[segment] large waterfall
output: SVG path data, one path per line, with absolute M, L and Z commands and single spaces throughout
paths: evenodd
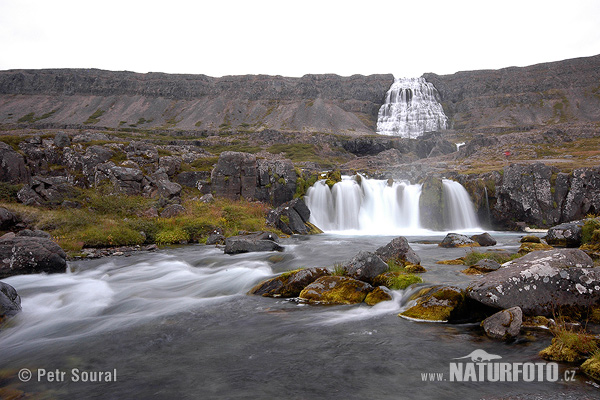
M 317 181 L 307 192 L 305 201 L 311 212 L 310 221 L 325 231 L 347 231 L 368 234 L 414 234 L 425 233 L 428 227 L 421 224 L 419 203 L 422 185 L 403 181 L 369 179 L 358 175 L 353 177 L 345 176 L 330 189 L 324 180 Z M 478 222 L 467 192 L 458 182 L 443 179 L 443 193 L 446 213 L 445 217 L 447 230 L 472 230 L 478 228 Z
M 398 136 L 406 138 L 416 138 L 426 132 L 446 129 L 448 119 L 444 113 L 441 105 L 438 92 L 431 83 L 426 82 L 424 78 L 397 78 L 387 92 L 386 101 L 381 107 L 379 111 L 377 125 L 377 133 L 384 135 Z

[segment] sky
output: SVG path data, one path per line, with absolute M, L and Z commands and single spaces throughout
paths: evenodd
M 228 75 L 261 74 L 297 77 L 307 74 L 333 73 L 340 75 L 392 73 L 397 77 L 415 77 L 427 72 L 450 74 L 459 71 L 522 66 L 600 54 L 600 0 L 501 0 L 474 1 L 384 0 L 359 1 L 318 0 L 288 1 L 254 0 L 170 1 L 138 0 L 0 0 L 0 69 L 93 68 L 120 71 L 203 74 L 216 77 Z

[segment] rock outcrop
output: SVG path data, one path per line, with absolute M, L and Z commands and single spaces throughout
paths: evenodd
M 0 240 L 0 278 L 16 275 L 38 273 L 44 272 L 49 273 L 64 272 L 66 268 L 66 254 L 57 244 L 48 238 L 32 236 L 16 236 Z
M 320 229 L 311 223 L 309 221 L 310 215 L 310 211 L 302 198 L 298 198 L 283 204 L 269 212 L 267 216 L 267 225 L 274 227 L 289 235 L 294 234 L 306 234 L 323 233 Z

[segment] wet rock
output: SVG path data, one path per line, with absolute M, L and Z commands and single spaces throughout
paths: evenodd
M 393 298 L 391 290 L 384 286 L 379 286 L 375 288 L 375 289 L 368 293 L 364 300 L 365 304 L 372 306 L 381 302 L 385 301 L 389 301 Z
M 471 236 L 471 240 L 475 241 L 476 242 L 481 246 L 493 246 L 497 244 L 497 242 L 489 233 L 485 232 L 484 233 L 476 235 Z
M 289 235 L 294 234 L 304 234 L 322 233 L 322 231 L 309 222 L 310 212 L 303 199 L 299 198 L 285 203 L 275 209 L 270 211 L 267 216 L 267 225 L 275 227 L 279 229 L 284 233 Z
M 361 251 L 351 260 L 342 266 L 347 276 L 359 280 L 371 283 L 375 277 L 388 270 L 388 266 L 376 253 L 365 251 Z
M 523 320 L 523 315 L 522 310 L 518 307 L 512 307 L 512 308 L 501 311 L 485 319 L 481 324 L 487 336 L 494 339 L 506 340 L 514 338 L 519 334 Z
M 7 182 L 15 184 L 20 183 L 29 183 L 30 175 L 26 167 L 25 160 L 22 155 L 18 153 L 9 145 L 3 142 L 0 142 L 0 182 Z
M 161 218 L 172 218 L 177 216 L 183 213 L 185 213 L 186 209 L 182 206 L 178 204 L 171 204 L 166 206 L 160 214 Z
M 258 232 L 250 234 L 228 237 L 225 242 L 225 247 L 224 252 L 227 254 L 235 254 L 251 252 L 270 251 L 282 251 L 285 249 L 278 244 L 278 236 L 270 232 Z
M 467 289 L 468 297 L 489 306 L 503 309 L 519 306 L 525 315 L 532 315 L 551 316 L 560 309 L 566 311 L 576 308 L 585 308 L 600 301 L 600 268 L 593 268 L 593 263 L 590 257 L 582 251 L 577 249 L 556 249 L 545 251 L 534 251 L 522 257 L 506 263 L 499 269 L 485 275 L 471 283 Z
M 17 237 L 0 240 L 0 277 L 5 277 L 14 275 L 47 272 L 47 273 L 60 272 L 65 272 L 66 266 L 66 254 L 56 243 L 51 240 L 46 238 L 37 237 L 15 236 Z
M 580 220 L 561 224 L 551 227 L 547 232 L 545 239 L 547 243 L 553 246 L 572 247 L 578 247 L 581 245 L 582 235 L 582 229 L 585 222 L 584 220 Z
M 4 282 L 0 282 L 0 324 L 4 322 L 7 319 L 17 314 L 21 311 L 21 301 L 20 297 L 15 289 L 10 285 Z
M 447 248 L 464 247 L 477 247 L 480 245 L 465 235 L 454 233 L 448 233 L 439 245 L 441 247 Z
M 304 288 L 319 278 L 330 274 L 326 268 L 311 268 L 307 269 L 303 269 L 286 272 L 280 275 L 260 283 L 250 290 L 248 294 L 260 295 L 266 297 L 298 297 Z
M 365 282 L 345 276 L 325 276 L 319 278 L 301 291 L 299 297 L 310 302 L 314 302 L 324 304 L 354 304 L 363 302 L 369 292 L 373 290 L 372 286 Z
M 419 199 L 419 203 L 421 223 L 423 227 L 434 230 L 444 230 L 444 217 L 443 212 L 444 208 L 443 185 L 441 179 L 429 175 L 422 184 L 421 195 Z
M 419 265 L 421 261 L 420 258 L 409 245 L 408 240 L 404 237 L 401 236 L 394 239 L 388 244 L 377 249 L 374 254 L 378 255 L 385 263 L 392 261 L 401 266 L 409 264 Z

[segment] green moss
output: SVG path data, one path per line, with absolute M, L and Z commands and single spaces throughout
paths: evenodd
M 418 293 L 416 300 L 416 304 L 398 315 L 401 316 L 422 320 L 443 322 L 452 320 L 464 312 L 466 297 L 463 291 L 457 288 L 446 286 L 441 286 L 423 290 Z
M 598 351 L 598 342 L 594 335 L 583 331 L 577 331 L 567 327 L 563 324 L 559 324 L 550 330 L 555 335 L 550 346 L 542 350 L 539 354 L 542 358 L 553 361 L 572 362 L 580 362 Z
M 408 273 L 401 271 L 393 271 L 389 272 L 386 272 L 375 277 L 373 283 L 379 286 L 385 286 L 393 290 L 403 290 L 414 284 L 423 282 L 422 278 L 416 275 Z
M 160 231 L 156 236 L 156 243 L 160 245 L 166 245 L 186 243 L 189 241 L 190 237 L 188 233 L 183 229 L 179 227 L 174 227 L 169 229 Z
M 594 233 L 594 231 L 600 229 L 600 219 L 593 218 L 591 219 L 587 219 L 584 224 L 582 228 L 582 244 L 585 244 L 591 241 Z
M 364 300 L 365 303 L 370 306 L 373 306 L 383 301 L 387 301 L 392 300 L 392 296 L 388 293 L 379 287 L 377 287 L 372 291 L 368 293 Z
M 314 162 L 319 162 L 323 160 L 318 156 L 316 146 L 312 144 L 302 143 L 294 143 L 292 144 L 276 144 L 269 147 L 267 151 L 273 154 L 277 154 L 284 153 L 285 157 L 290 159 L 294 162 L 301 162 L 305 161 Z
M 93 114 L 89 116 L 87 120 L 82 123 L 85 125 L 91 125 L 95 124 L 99 122 L 100 118 L 105 112 L 105 110 L 99 109 L 97 109 Z
M 354 304 L 363 302 L 368 293 L 367 287 L 365 283 L 345 276 L 326 276 L 318 279 L 316 283 L 320 284 L 320 289 L 316 289 L 307 287 L 300 292 L 299 298 L 313 302 L 318 302 L 324 304 Z
M 600 381 L 600 351 L 596 351 L 593 355 L 584 362 L 580 367 L 581 371 L 596 381 Z
M 342 181 L 341 172 L 342 171 L 336 170 L 333 171 L 329 171 L 323 179 L 327 180 L 326 181 L 327 186 L 328 185 L 330 189 L 335 185 L 335 183 Z

